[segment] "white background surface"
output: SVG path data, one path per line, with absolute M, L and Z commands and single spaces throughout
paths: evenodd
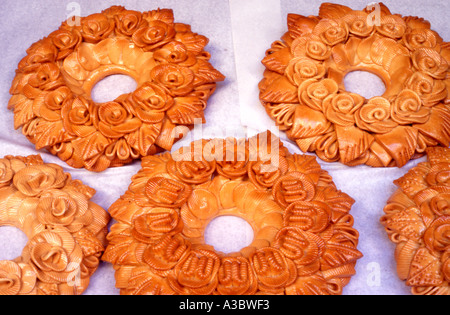
M 250 135 L 275 127 L 259 103 L 257 85 L 261 79 L 264 69 L 261 62 L 269 45 L 287 31 L 286 16 L 290 12 L 305 15 L 317 15 L 322 1 L 309 0 L 150 0 L 110 1 L 77 0 L 83 16 L 102 11 L 112 5 L 123 5 L 130 9 L 144 11 L 160 8 L 173 8 L 176 22 L 190 24 L 194 32 L 207 36 L 210 40 L 207 50 L 212 54 L 212 65 L 226 76 L 227 80 L 219 85 L 206 110 L 207 121 L 202 134 L 192 133 L 192 137 L 177 145 L 174 149 L 199 137 L 207 138 L 229 136 L 224 131 L 233 131 L 237 135 Z M 74 170 L 44 151 L 37 152 L 21 133 L 13 129 L 13 115 L 7 108 L 10 87 L 18 63 L 25 55 L 25 51 L 30 45 L 58 28 L 71 13 L 66 0 L 1 0 L 0 45 L 1 49 L 0 68 L 0 156 L 41 154 L 45 162 L 56 163 L 64 167 L 72 176 L 97 190 L 93 201 L 106 209 L 126 191 L 133 175 L 141 168 L 139 162 L 121 168 L 111 169 L 99 174 L 94 174 L 84 170 Z M 353 197 L 356 201 L 351 213 L 355 219 L 355 226 L 360 232 L 359 250 L 365 255 L 356 265 L 357 273 L 345 289 L 343 294 L 352 295 L 409 294 L 409 289 L 397 278 L 393 256 L 393 247 L 379 222 L 385 202 L 396 189 L 392 182 L 422 160 L 411 162 L 402 169 L 374 169 L 363 166 L 352 168 L 337 164 L 320 163 L 333 177 L 339 189 Z M 391 0 L 383 2 L 395 13 L 425 17 L 446 42 L 450 40 L 447 14 L 450 10 L 449 1 L 430 0 L 422 1 Z M 111 265 L 103 263 L 92 278 L 90 286 L 85 295 L 115 295 L 120 293 L 115 287 L 114 272 Z M 10 228 L 0 228 L 0 259 L 11 259 L 20 254 L 24 241 L 22 233 Z M 355 1 L 343 0 L 339 2 L 355 9 L 363 9 L 370 1 Z M 302 152 L 281 133 L 281 138 L 293 154 Z M 370 90 L 380 88 L 375 86 L 366 86 Z

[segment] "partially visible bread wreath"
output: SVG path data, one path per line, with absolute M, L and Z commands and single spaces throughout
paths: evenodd
M 306 17 L 294 14 L 288 16 L 288 32 L 268 50 L 263 62 L 266 68 L 260 87 L 260 99 L 270 117 L 274 119 L 281 130 L 285 130 L 288 137 L 296 143 L 303 152 L 314 152 L 325 162 L 339 162 L 351 166 L 365 164 L 375 167 L 402 167 L 410 160 L 423 155 L 428 147 L 441 146 L 448 147 L 450 143 L 450 67 L 450 44 L 444 41 L 435 31 L 431 30 L 429 22 L 417 17 L 405 17 L 391 13 L 387 7 L 380 3 L 379 26 L 375 13 L 368 10 L 357 11 L 341 5 L 326 3 L 321 6 L 319 15 Z M 360 70 L 371 72 L 382 78 L 386 86 L 386 91 L 382 96 L 366 99 L 360 95 L 346 91 L 343 81 L 347 73 Z
M 355 264 L 362 255 L 357 249 L 359 234 L 353 227 L 353 218 L 349 213 L 354 202 L 348 195 L 337 190 L 329 174 L 321 168 L 313 156 L 291 155 L 278 139 L 265 133 L 248 140 L 222 139 L 197 141 L 177 152 L 148 157 L 142 159 L 142 169 L 133 178 L 128 191 L 108 209 L 116 221 L 108 236 L 109 244 L 102 259 L 113 264 L 116 271 L 116 285 L 124 295 L 163 294 L 202 295 L 287 294 L 291 295 L 340 294 L 355 273 Z M 224 254 L 205 244 L 204 233 L 206 227 L 214 218 L 225 215 L 238 216 L 247 221 L 254 229 L 254 241 L 237 253 Z
M 121 166 L 141 157 L 172 149 L 174 142 L 191 128 L 195 119 L 204 122 L 204 112 L 208 99 L 216 89 L 216 82 L 224 80 L 224 76 L 209 64 L 210 54 L 204 50 L 208 42 L 206 37 L 192 32 L 189 25 L 174 22 L 173 10 L 166 9 L 144 12 L 131 11 L 119 6 L 114 6 L 100 13 L 81 18 L 79 25 L 64 22 L 59 29 L 32 45 L 27 51 L 27 56 L 20 62 L 10 92 L 12 96 L 8 108 L 14 111 L 14 125 L 39 149 L 47 149 L 73 167 L 99 172 L 111 167 Z M 91 91 L 95 84 L 105 77 L 114 74 L 125 74 L 135 79 L 138 87 L 133 93 L 122 95 L 112 102 L 97 104 L 91 100 Z
M 391 241 L 396 244 L 395 257 L 397 264 L 397 272 L 400 279 L 406 281 L 406 285 L 410 286 L 412 294 L 421 295 L 450 295 L 450 149 L 446 148 L 427 148 L 428 162 L 421 163 L 412 169 L 403 177 L 394 182 L 399 187 L 389 200 L 384 210 L 385 215 L 381 218 L 381 222 L 385 228 Z
M 64 172 L 60 166 L 53 164 L 44 164 L 40 156 L 16 157 L 8 156 L 0 160 L 0 226 L 13 226 L 23 231 L 29 240 L 20 257 L 13 260 L 0 261 L 0 295 L 80 295 L 88 288 L 90 278 L 99 266 L 101 256 L 106 246 L 107 225 L 110 219 L 108 213 L 99 206 L 90 201 L 96 191 L 77 180 L 72 180 L 70 174 Z

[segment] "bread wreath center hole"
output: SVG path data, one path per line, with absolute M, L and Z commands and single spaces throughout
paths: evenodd
M 213 246 L 215 250 L 227 254 L 238 252 L 252 243 L 254 239 L 254 231 L 250 224 L 245 220 L 239 217 L 233 216 L 221 216 L 212 220 L 206 228 L 204 237 L 206 244 Z
M 21 256 L 23 249 L 26 245 L 28 243 L 28 239 L 26 235 L 19 229 L 15 227 L 9 226 L 0 226 L 0 261 L 5 260 L 13 260 Z
M 381 96 L 386 92 L 386 86 L 382 79 L 378 76 L 372 73 L 365 71 L 354 71 L 347 74 L 344 79 L 344 84 L 347 91 L 353 93 L 359 94 L 367 99 L 370 99 L 374 97 Z
M 116 75 L 111 75 L 98 82 L 93 88 L 91 92 L 91 97 L 94 102 L 99 103 L 104 103 L 113 101 L 117 99 L 120 95 L 131 93 L 135 91 L 137 87 L 136 81 L 131 77 L 126 75 L 118 74 L 114 74 Z

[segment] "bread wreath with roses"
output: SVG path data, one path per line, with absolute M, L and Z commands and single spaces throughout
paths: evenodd
M 196 119 L 204 122 L 204 110 L 210 97 L 215 90 L 216 83 L 226 78 L 209 63 L 210 54 L 204 50 L 208 42 L 206 37 L 192 32 L 189 25 L 174 22 L 173 10 L 166 9 L 144 12 L 131 11 L 119 6 L 114 6 L 100 13 L 81 18 L 78 26 L 65 21 L 59 29 L 31 46 L 27 51 L 27 56 L 20 61 L 10 92 L 12 96 L 7 107 L 14 111 L 14 124 L 16 129 L 21 127 L 23 134 L 39 149 L 47 149 L 73 167 L 99 172 L 111 167 L 121 166 L 141 157 L 167 150 L 192 127 Z M 97 104 L 91 100 L 91 91 L 95 84 L 108 75 L 123 74 L 133 77 L 139 86 L 134 92 L 122 95 L 112 102 Z
M 450 44 L 445 42 L 435 31 L 431 30 L 429 22 L 417 17 L 405 17 L 391 13 L 385 5 L 380 4 L 379 26 L 368 9 L 357 11 L 342 5 L 323 3 L 319 15 L 306 17 L 294 14 L 288 16 L 288 32 L 268 50 L 263 62 L 266 68 L 263 79 L 259 85 L 261 101 L 270 117 L 274 119 L 281 130 L 285 130 L 288 137 L 296 143 L 303 152 L 314 152 L 325 162 L 339 162 L 351 166 L 363 164 L 375 167 L 402 167 L 410 160 L 424 155 L 428 147 L 441 146 L 448 147 L 450 143 L 450 67 Z M 378 75 L 386 84 L 386 92 L 381 96 L 366 99 L 360 95 L 346 91 L 343 83 L 345 75 L 353 71 L 367 71 Z
M 349 213 L 354 202 L 352 198 L 337 189 L 328 173 L 322 169 L 313 156 L 291 155 L 277 138 L 267 132 L 246 140 L 231 139 L 200 140 L 176 152 L 143 158 L 141 170 L 134 176 L 127 192 L 108 209 L 116 221 L 108 236 L 109 243 L 102 260 L 112 263 L 116 271 L 116 285 L 124 295 L 168 294 L 195 295 L 218 294 L 222 295 L 285 294 L 293 295 L 340 294 L 355 273 L 355 264 L 362 255 L 357 249 L 359 234 L 353 227 L 353 218 Z M 204 242 L 204 229 L 213 219 L 225 215 L 238 216 L 247 221 L 254 229 L 254 241 L 238 252 L 227 254 L 219 252 Z
M 44 164 L 40 156 L 18 157 L 8 156 L 0 160 L 0 226 L 13 226 L 23 231 L 29 240 L 22 252 L 21 256 L 13 260 L 0 261 L 0 295 L 80 295 L 88 288 L 90 278 L 99 266 L 101 256 L 106 246 L 107 226 L 110 220 L 109 214 L 99 206 L 90 201 L 96 191 L 77 180 L 72 180 L 70 174 L 64 172 L 60 166 L 53 164 Z
M 406 285 L 410 286 L 412 294 L 421 295 L 450 295 L 450 160 L 450 149 L 437 147 L 427 149 L 428 161 L 420 164 L 412 169 L 403 177 L 394 182 L 399 187 L 388 201 L 387 205 L 384 209 L 385 215 L 381 218 L 381 222 L 385 228 L 390 240 L 396 245 L 395 258 L 397 265 L 397 272 L 400 279 L 406 281 Z

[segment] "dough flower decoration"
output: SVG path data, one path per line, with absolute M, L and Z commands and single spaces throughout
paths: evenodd
M 99 266 L 101 256 L 106 246 L 107 226 L 110 219 L 109 214 L 102 208 L 90 201 L 96 191 L 77 180 L 72 180 L 70 174 L 64 173 L 60 166 L 52 164 L 45 164 L 39 155 L 26 157 L 16 157 L 8 156 L 0 160 L 1 177 L 0 200 L 0 226 L 13 226 L 23 231 L 29 240 L 22 252 L 21 256 L 13 260 L 0 261 L 0 295 L 80 295 L 87 289 L 91 277 Z
M 351 166 L 364 164 L 374 167 L 403 167 L 408 161 L 423 156 L 428 147 L 441 146 L 446 147 L 450 145 L 449 75 L 450 67 L 450 46 L 431 28 L 430 23 L 420 18 L 392 14 L 385 5 L 380 4 L 380 15 L 378 25 L 374 19 L 373 13 L 368 9 L 356 10 L 337 4 L 323 3 L 319 15 L 307 17 L 295 14 L 288 14 L 288 31 L 281 39 L 274 42 L 262 62 L 265 67 L 264 77 L 259 85 L 261 102 L 269 115 L 291 140 L 295 141 L 303 152 L 314 152 L 325 162 L 338 162 Z M 386 90 L 383 95 L 368 99 L 345 90 L 344 79 L 347 74 L 354 71 L 367 71 L 377 75 L 385 82 Z
M 16 129 L 22 128 L 22 133 L 35 145 L 37 150 L 46 149 L 74 168 L 84 168 L 98 173 L 110 167 L 122 166 L 142 157 L 171 149 L 174 143 L 192 128 L 196 120 L 204 122 L 204 111 L 208 100 L 215 90 L 218 83 L 226 78 L 209 63 L 210 55 L 205 49 L 209 39 L 192 31 L 189 25 L 175 22 L 172 10 L 166 9 L 144 12 L 131 11 L 119 6 L 115 6 L 101 12 L 80 18 L 79 26 L 64 21 L 59 29 L 32 45 L 27 51 L 27 55 L 20 61 L 10 90 L 11 98 L 7 107 L 14 112 L 14 125 Z M 94 86 L 105 77 L 116 74 L 128 75 L 136 81 L 138 87 L 134 92 L 122 95 L 111 102 L 97 104 L 92 99 L 91 93 Z
M 411 287 L 411 292 L 416 295 L 450 295 L 450 272 L 449 268 L 450 246 L 450 196 L 448 192 L 450 184 L 450 149 L 436 147 L 427 149 L 428 161 L 421 163 L 412 169 L 404 176 L 394 182 L 399 187 L 389 200 L 384 210 L 385 214 L 381 219 L 381 223 L 385 228 L 390 240 L 396 245 L 395 258 L 397 265 L 397 271 L 399 278 L 405 282 L 407 286 Z
M 352 198 L 337 189 L 328 173 L 322 169 L 313 156 L 291 155 L 278 138 L 267 132 L 248 139 L 216 139 L 195 141 L 189 146 L 175 152 L 146 157 L 142 161 L 142 169 L 134 176 L 127 192 L 110 207 L 109 211 L 116 221 L 108 236 L 109 244 L 102 259 L 114 265 L 116 272 L 116 285 L 123 295 L 165 294 L 174 295 L 205 295 L 302 294 L 306 295 L 325 294 L 340 294 L 355 273 L 355 263 L 363 256 L 357 249 L 359 234 L 353 227 L 353 219 L 349 212 L 354 202 Z M 247 221 L 253 228 L 254 238 L 251 244 L 234 253 L 219 252 L 205 242 L 205 229 L 211 221 L 220 216 L 237 216 Z

